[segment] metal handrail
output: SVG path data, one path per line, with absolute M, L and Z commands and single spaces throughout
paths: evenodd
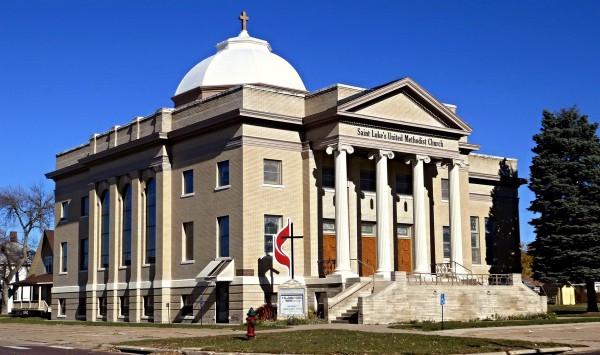
M 358 261 L 361 265 L 368 267 L 372 272 L 372 293 L 374 293 L 375 279 L 375 270 L 369 265 L 357 258 L 352 258 L 349 260 L 353 261 L 352 260 Z
M 433 265 L 437 274 L 443 273 L 458 274 L 456 271 L 458 266 L 462 267 L 466 272 L 467 270 L 469 274 L 473 274 L 472 270 L 471 270 L 467 268 L 463 265 L 455 261 L 448 261 L 450 262 L 438 263 L 434 263 Z

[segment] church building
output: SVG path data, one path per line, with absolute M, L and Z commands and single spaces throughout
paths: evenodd
M 308 92 L 296 70 L 286 60 L 274 54 L 268 42 L 251 36 L 246 28 L 247 15 L 242 12 L 242 32 L 216 45 L 216 54 L 201 61 L 183 77 L 172 98 L 174 105 L 92 135 L 89 141 L 56 155 L 56 169 L 46 175 L 56 183 L 52 319 L 122 322 L 166 322 L 240 323 L 249 309 L 267 304 L 277 307 L 280 286 L 290 279 L 290 269 L 277 261 L 275 235 L 291 220 L 295 237 L 282 245 L 283 253 L 293 257 L 294 280 L 306 287 L 306 308 L 332 320 L 352 308 L 362 323 L 398 322 L 395 312 L 409 319 L 434 319 L 428 311 L 439 305 L 438 293 L 445 293 L 456 318 L 472 319 L 487 314 L 521 314 L 543 312 L 546 301 L 520 283 L 518 188 L 525 181 L 518 177 L 516 159 L 477 154 L 480 145 L 468 141 L 473 128 L 458 115 L 456 106 L 440 102 L 414 80 L 405 77 L 370 89 L 338 84 Z M 478 310 L 464 310 L 469 301 Z

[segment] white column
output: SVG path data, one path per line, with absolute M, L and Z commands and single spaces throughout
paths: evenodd
M 394 153 L 386 150 L 379 150 L 378 153 L 371 155 L 370 159 L 376 158 L 376 216 L 377 222 L 376 226 L 377 230 L 377 264 L 376 275 L 383 277 L 385 279 L 391 279 L 393 251 L 390 247 L 391 243 L 389 205 L 390 191 L 388 181 L 388 168 L 387 170 L 388 159 L 394 159 Z
M 459 168 L 466 166 L 464 160 L 458 159 L 453 159 L 449 164 L 449 200 L 450 224 L 451 246 L 451 260 L 461 265 L 454 265 L 456 273 L 464 273 L 465 271 L 463 266 L 464 262 L 463 258 L 462 243 L 461 207 L 460 198 L 460 189 Z
M 351 272 L 350 263 L 350 245 L 349 222 L 348 199 L 347 157 L 347 154 L 351 154 L 355 151 L 352 146 L 339 143 L 340 144 L 329 146 L 326 150 L 327 154 L 334 154 L 335 160 L 335 219 L 336 241 L 336 266 L 334 274 L 341 275 L 343 278 L 357 276 Z
M 431 160 L 429 156 L 417 155 L 412 159 L 407 159 L 406 163 L 413 163 L 413 202 L 414 224 L 415 237 L 414 241 L 415 247 L 415 273 L 431 273 L 427 251 L 426 216 L 424 178 L 424 163 L 429 163 Z

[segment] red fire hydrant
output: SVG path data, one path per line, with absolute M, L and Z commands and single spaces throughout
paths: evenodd
M 248 340 L 250 340 L 254 339 L 255 335 L 255 328 L 257 321 L 256 317 L 256 313 L 252 307 L 251 307 L 247 314 L 248 317 L 246 318 L 247 324 L 247 332 L 246 337 L 247 335 Z

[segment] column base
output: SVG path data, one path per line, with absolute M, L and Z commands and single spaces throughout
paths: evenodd
M 390 271 L 377 271 L 375 274 L 375 280 L 386 281 L 391 281 L 392 277 L 391 276 L 392 272 Z
M 359 277 L 358 274 L 353 273 L 351 270 L 337 270 L 332 274 L 327 276 L 338 277 L 340 277 L 342 283 L 345 283 L 348 278 L 357 278 Z

